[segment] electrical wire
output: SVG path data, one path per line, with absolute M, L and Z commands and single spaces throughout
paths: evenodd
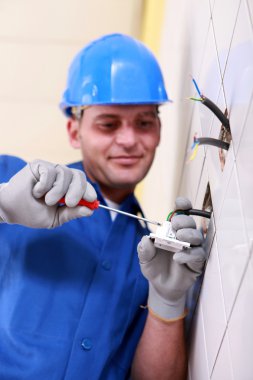
M 197 84 L 196 80 L 192 77 L 192 80 L 195 87 L 200 97 L 201 98 L 190 97 L 189 99 L 196 101 L 199 101 L 214 113 L 217 118 L 219 119 L 222 124 L 226 129 L 230 129 L 230 125 L 229 120 L 226 116 L 218 107 L 215 103 L 214 103 L 208 98 L 202 94 Z
M 199 88 L 195 79 L 191 76 L 192 78 L 193 83 L 200 97 L 202 98 L 202 95 Z
M 192 153 L 190 157 L 189 156 L 189 161 L 190 161 L 194 160 L 196 156 L 198 151 L 199 143 L 197 143 L 199 142 L 195 143 L 193 148 L 192 149 Z
M 198 138 L 198 145 L 209 145 L 217 147 L 222 149 L 227 150 L 229 149 L 230 144 L 222 140 L 217 139 L 213 138 L 205 137 L 201 137 L 203 138 Z
M 191 215 L 198 216 L 210 219 L 211 217 L 211 212 L 205 211 L 206 210 L 194 209 L 190 209 L 186 210 L 176 209 L 178 210 L 171 211 L 168 215 L 166 220 L 171 221 L 172 217 L 175 215 L 183 214 L 187 215 Z
M 223 112 L 218 108 L 216 104 L 215 104 L 208 98 L 202 95 L 202 104 L 203 104 L 212 111 L 226 129 L 230 129 L 229 119 L 225 116 Z

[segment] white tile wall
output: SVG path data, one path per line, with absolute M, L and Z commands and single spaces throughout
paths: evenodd
M 253 306 L 251 301 L 253 290 L 253 268 L 252 257 L 249 264 L 243 279 L 239 293 L 228 326 L 228 335 L 230 347 L 232 367 L 233 368 L 234 380 L 251 380 L 253 372 L 253 362 L 252 358 L 253 346 L 253 325 L 251 322 L 251 318 L 253 311 Z
M 231 131 L 232 131 L 235 153 L 237 152 L 238 146 L 245 121 L 248 109 L 253 92 L 253 69 L 252 65 L 253 59 L 253 31 L 246 2 L 242 1 L 238 14 L 237 22 L 235 26 L 234 34 L 232 39 L 230 52 L 229 53 L 226 70 L 224 76 L 224 89 L 226 96 L 226 100 L 229 113 Z
M 189 350 L 189 380 L 253 380 L 253 325 L 251 321 L 253 310 L 253 258 L 252 254 L 253 240 L 253 4 L 252 0 L 209 0 L 208 4 L 200 0 L 191 2 L 192 9 L 181 28 L 188 30 L 188 23 L 192 25 L 194 32 L 190 34 L 192 41 L 188 40 L 187 50 L 191 67 L 199 71 L 193 73 L 202 92 L 219 106 L 223 112 L 227 108 L 231 126 L 232 140 L 229 150 L 226 155 L 226 162 L 223 172 L 221 169 L 218 149 L 214 147 L 199 147 L 199 151 L 194 161 L 187 163 L 187 155 L 195 131 L 205 137 L 219 138 L 221 123 L 209 110 L 200 103 L 194 103 L 192 116 L 185 128 L 187 142 L 179 192 L 190 196 L 195 208 L 201 208 L 207 183 L 210 183 L 214 215 L 214 238 L 204 277 L 197 309 L 194 317 Z M 170 0 L 170 20 L 177 19 L 176 1 Z M 174 82 L 186 80 L 185 70 L 175 74 Z M 187 92 L 182 91 L 182 97 L 196 94 L 195 88 L 186 86 Z M 185 69 L 185 57 L 182 53 L 178 66 Z M 198 5 L 202 10 L 198 15 Z M 200 39 L 196 38 L 203 31 Z
M 211 377 L 212 380 L 234 380 L 233 372 L 232 367 L 230 350 L 228 338 L 227 334 L 226 334 L 221 344 L 217 358 Z
M 251 103 L 242 135 L 236 158 L 237 167 L 239 184 L 240 191 L 243 211 L 247 234 L 250 242 L 253 240 L 253 198 L 252 194 L 253 184 L 253 175 L 252 177 L 253 169 L 253 136 L 252 132 L 253 114 L 253 100 L 252 98 Z
M 223 293 L 227 319 L 229 318 L 237 293 L 249 256 L 249 248 L 243 216 L 240 198 L 238 178 L 237 179 L 236 167 L 234 166 L 225 195 L 220 214 L 218 218 L 216 218 L 216 229 L 217 243 L 219 255 L 219 260 L 223 289 Z
M 209 258 L 209 263 L 206 269 L 202 289 L 200 300 L 202 306 L 203 318 L 203 322 L 205 334 L 205 342 L 207 354 L 209 373 L 210 376 L 216 359 L 220 344 L 221 344 L 226 327 L 226 320 L 224 306 L 224 300 L 221 282 L 221 275 L 219 266 L 217 246 L 216 237 L 214 240 Z
M 209 98 L 214 102 L 216 102 L 220 91 L 221 83 L 221 79 L 218 60 L 215 48 L 215 43 L 213 31 L 212 27 L 210 27 L 204 50 L 204 56 L 200 72 L 198 85 L 202 94 Z M 204 107 L 200 107 L 200 116 L 202 132 L 205 136 L 210 133 L 211 124 L 213 119 L 213 115 L 208 108 Z
M 191 380 L 209 380 L 208 369 L 207 356 L 205 342 L 205 334 L 201 306 L 200 304 L 196 314 L 195 322 L 192 330 L 192 334 L 190 346 L 189 359 L 189 371 Z
M 179 195 L 189 197 L 193 202 L 196 197 L 200 179 L 203 168 L 205 157 L 205 150 L 204 146 L 199 147 L 197 151 L 196 158 L 192 160 L 191 159 L 193 152 L 192 145 L 194 136 L 201 137 L 201 127 L 199 113 L 199 104 L 195 104 L 192 116 L 191 124 L 191 128 L 188 141 L 187 146 L 184 164 L 184 168 L 181 186 Z
M 241 0 L 217 0 L 214 4 L 212 11 L 212 25 L 214 32 L 216 44 L 217 54 L 220 66 L 221 75 L 223 76 L 224 71 L 228 55 L 230 48 L 231 42 L 236 20 L 239 6 Z

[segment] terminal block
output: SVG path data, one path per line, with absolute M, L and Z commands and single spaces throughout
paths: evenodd
M 161 226 L 157 227 L 157 229 L 155 233 L 150 233 L 150 237 L 154 242 L 155 247 L 172 252 L 177 252 L 190 247 L 190 243 L 181 241 L 177 239 L 176 238 L 176 233 L 173 229 L 171 224 L 172 223 L 168 221 L 164 221 Z

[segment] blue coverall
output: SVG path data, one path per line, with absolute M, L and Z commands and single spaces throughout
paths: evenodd
M 139 306 L 146 305 L 148 285 L 140 271 L 136 248 L 143 235 L 149 233 L 148 229 L 141 226 L 139 221 L 119 214 L 113 223 L 108 211 L 98 208 L 91 217 L 76 219 L 52 230 L 29 228 L 17 225 L 0 224 L 0 380 L 79 380 L 118 380 L 127 378 L 137 343 L 142 332 L 146 317 L 146 310 Z M 5 182 L 26 164 L 23 160 L 9 156 L 1 156 L 0 161 L 0 183 Z M 121 205 L 121 209 L 131 213 L 142 211 L 134 195 L 130 195 Z M 105 203 L 98 186 L 93 184 L 98 194 L 98 200 Z M 69 166 L 83 170 L 82 163 L 78 162 Z

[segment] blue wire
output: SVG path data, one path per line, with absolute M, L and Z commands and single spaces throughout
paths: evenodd
M 194 78 L 192 78 L 192 80 L 197 91 L 200 97 L 202 97 L 202 95 L 198 86 Z

